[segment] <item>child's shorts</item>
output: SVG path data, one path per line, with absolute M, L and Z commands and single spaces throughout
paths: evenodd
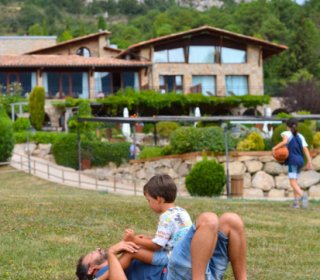
M 293 165 L 288 165 L 288 175 L 289 179 L 298 179 L 300 174 L 301 168 L 297 167 L 299 166 Z

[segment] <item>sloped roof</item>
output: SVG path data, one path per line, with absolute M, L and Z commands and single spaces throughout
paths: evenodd
M 125 50 L 118 55 L 120 56 L 122 55 L 149 45 L 154 45 L 165 42 L 169 42 L 173 40 L 181 39 L 186 36 L 192 36 L 197 35 L 202 33 L 206 33 L 217 36 L 224 38 L 222 39 L 227 39 L 244 43 L 248 43 L 256 45 L 260 45 L 263 49 L 264 53 L 263 52 L 263 57 L 265 58 L 281 52 L 287 49 L 288 47 L 284 45 L 281 45 L 273 43 L 260 39 L 232 32 L 218 28 L 213 27 L 209 26 L 203 26 L 201 27 L 182 32 L 176 33 L 155 38 L 145 41 L 134 44 L 130 46 Z
M 61 48 L 59 47 L 66 46 L 72 44 L 76 42 L 84 41 L 85 40 L 90 39 L 104 35 L 110 35 L 111 33 L 112 32 L 105 31 L 101 31 L 96 33 L 95 33 L 84 36 L 79 37 L 66 41 L 62 42 L 52 46 L 35 50 L 31 52 L 25 53 L 28 54 L 35 54 L 39 52 L 50 50 L 52 50 L 56 48 Z
M 127 60 L 114 58 L 104 57 L 84 57 L 76 55 L 8 55 L 4 56 L 0 56 L 0 68 L 12 68 L 17 67 L 21 68 L 34 67 L 93 67 L 146 67 L 150 65 L 150 62 L 145 62 L 133 60 Z

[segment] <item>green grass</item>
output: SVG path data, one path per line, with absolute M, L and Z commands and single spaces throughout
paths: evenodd
M 81 190 L 47 182 L 20 172 L 4 173 L 13 169 L 6 167 L 1 167 L 0 175 L 0 279 L 20 280 L 41 279 L 50 279 L 69 280 L 74 279 L 75 264 L 79 256 L 99 246 L 108 246 L 121 238 L 123 230 L 128 227 L 132 227 L 138 232 L 152 235 L 156 228 L 158 216 L 150 211 L 143 197 L 123 196 L 118 196 L 100 192 Z M 245 223 L 248 247 L 248 279 L 280 279 L 302 279 L 319 279 L 320 271 L 319 261 L 320 257 L 320 202 L 312 202 L 309 210 L 291 209 L 289 202 L 276 202 L 217 199 L 191 198 L 178 199 L 177 204 L 187 209 L 193 218 L 201 212 L 210 210 L 220 214 L 226 211 L 235 211 L 243 217 Z M 229 268 L 226 279 L 233 279 Z

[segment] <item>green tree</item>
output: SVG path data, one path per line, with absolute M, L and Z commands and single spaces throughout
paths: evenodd
M 36 130 L 40 130 L 42 129 L 42 125 L 44 121 L 45 113 L 44 107 L 45 103 L 45 91 L 43 87 L 40 87 L 36 86 L 32 91 L 30 94 L 29 99 L 29 105 L 30 119 L 33 126 Z
M 103 16 L 104 15 L 100 15 L 98 18 L 98 23 L 97 25 L 99 30 L 106 30 L 107 26 L 105 19 Z

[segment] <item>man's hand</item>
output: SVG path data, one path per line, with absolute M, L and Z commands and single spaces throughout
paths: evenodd
M 134 241 L 135 234 L 134 230 L 130 229 L 126 229 L 123 236 L 123 240 L 126 241 Z
M 127 241 L 120 241 L 109 248 L 108 253 L 109 254 L 111 254 L 115 255 L 123 252 L 127 252 L 134 253 L 138 251 L 140 247 L 133 242 Z

